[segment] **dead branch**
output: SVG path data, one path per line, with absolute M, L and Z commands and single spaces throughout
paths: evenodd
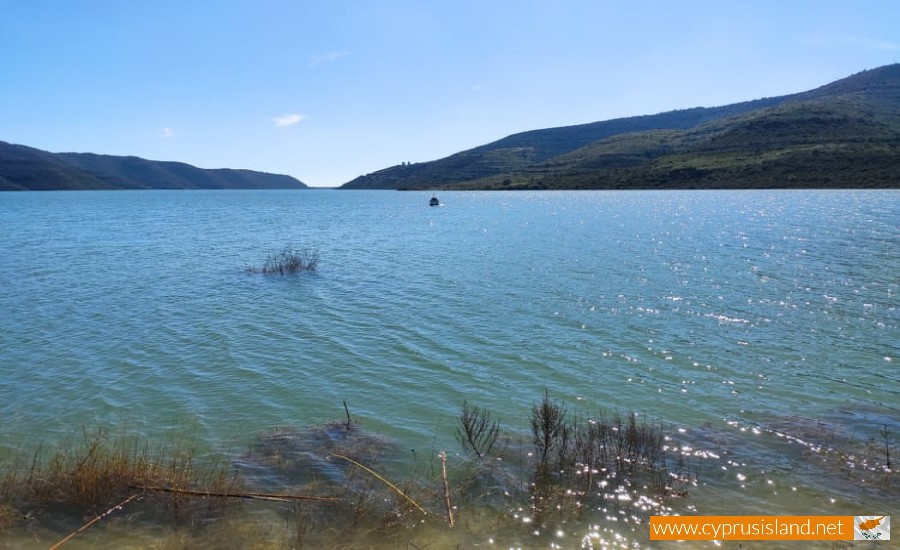
M 200 491 L 161 487 L 131 485 L 130 488 L 151 491 L 197 496 L 231 498 L 239 498 L 265 500 L 279 501 L 288 502 L 294 500 L 335 501 L 342 500 L 336 497 L 328 497 L 304 495 L 269 494 L 265 493 L 229 493 Z

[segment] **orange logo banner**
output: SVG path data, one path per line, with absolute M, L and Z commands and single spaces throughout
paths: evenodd
M 854 540 L 855 516 L 650 516 L 650 540 L 718 540 L 722 541 L 735 540 Z

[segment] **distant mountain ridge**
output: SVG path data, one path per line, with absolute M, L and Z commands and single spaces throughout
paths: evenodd
M 562 127 L 523 132 L 434 161 L 390 167 L 358 178 L 343 185 L 342 189 L 596 189 L 814 187 L 900 187 L 900 63 L 858 73 L 810 91 L 710 108 L 697 108 Z
M 116 156 L 87 153 L 52 153 L 29 147 L 0 141 L 0 190 L 39 190 L 188 189 L 302 189 L 308 186 L 291 176 L 236 169 L 202 169 L 185 163 L 164 161 L 154 161 L 132 156 Z

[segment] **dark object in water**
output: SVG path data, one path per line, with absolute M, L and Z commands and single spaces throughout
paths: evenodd
M 429 206 L 433 206 L 432 207 L 441 205 L 437 197 L 433 195 L 429 202 Z

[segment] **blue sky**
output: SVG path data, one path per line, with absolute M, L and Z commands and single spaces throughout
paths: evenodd
M 55 151 L 91 152 L 187 162 L 204 168 L 233 167 L 289 174 L 312 186 L 338 186 L 362 174 L 403 162 L 433 160 L 522 131 L 700 106 L 713 106 L 807 90 L 860 71 L 900 61 L 900 0 L 711 0 L 517 0 L 355 0 L 0 0 L 0 140 Z

